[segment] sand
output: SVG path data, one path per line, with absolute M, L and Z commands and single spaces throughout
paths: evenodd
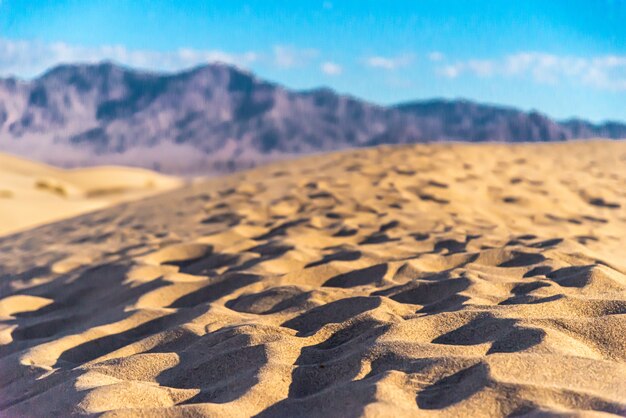
M 10 155 L 0 153 L 0 235 L 16 232 L 54 221 L 74 216 L 122 202 L 145 197 L 181 186 L 182 182 L 175 178 L 158 174 L 148 170 L 124 167 L 99 167 L 65 170 L 29 161 Z
M 550 416 L 606 416 L 626 413 L 626 142 L 598 141 L 535 145 L 424 145 L 360 150 L 319 156 L 253 170 L 0 238 L 0 417 L 55 417 L 84 414 L 112 417 L 257 417 Z

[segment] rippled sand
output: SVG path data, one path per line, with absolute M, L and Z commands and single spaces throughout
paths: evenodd
M 286 416 L 568 416 L 593 411 L 626 415 L 626 142 L 582 142 L 544 145 L 428 145 L 372 149 L 320 156 L 262 168 L 86 215 L 0 239 L 0 416 L 17 417 L 102 413 L 106 416 Z

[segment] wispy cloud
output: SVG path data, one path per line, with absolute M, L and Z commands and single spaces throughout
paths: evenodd
M 370 67 L 374 68 L 378 68 L 386 70 L 394 70 L 399 68 L 408 66 L 412 62 L 414 58 L 412 54 L 403 54 L 394 57 L 378 56 L 370 56 L 365 59 L 365 64 Z
M 439 74 L 449 78 L 456 78 L 465 74 L 469 74 L 480 77 L 527 77 L 539 83 L 552 84 L 557 84 L 564 81 L 601 89 L 620 91 L 626 90 L 626 56 L 609 55 L 590 57 L 562 56 L 539 52 L 522 52 L 495 59 L 476 59 L 461 61 L 438 67 Z
M 169 71 L 173 71 L 211 62 L 221 62 L 245 67 L 258 59 L 258 55 L 253 52 L 238 54 L 217 50 L 178 49 L 174 51 L 164 51 L 135 50 L 120 46 L 112 45 L 106 46 L 88 47 L 72 45 L 63 42 L 47 43 L 37 41 L 11 40 L 0 38 L 0 74 L 28 77 L 38 74 L 50 67 L 61 63 L 76 62 L 98 62 L 104 60 L 110 60 L 123 64 L 135 67 Z
M 274 64 L 279 68 L 286 69 L 296 68 L 306 66 L 310 61 L 318 56 L 319 52 L 314 49 L 299 49 L 291 46 L 277 45 L 273 47 Z
M 428 54 L 428 59 L 433 62 L 439 62 L 445 59 L 445 55 L 442 52 L 438 51 L 433 51 Z
M 343 71 L 343 69 L 339 64 L 332 62 L 328 61 L 321 64 L 320 68 L 323 73 L 332 76 L 340 75 Z

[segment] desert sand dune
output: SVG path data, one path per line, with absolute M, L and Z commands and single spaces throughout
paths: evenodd
M 536 145 L 424 145 L 370 149 L 326 155 L 265 167 L 92 213 L 0 239 L 0 415 L 14 418 L 92 414 L 108 417 L 439 416 L 605 416 L 626 414 L 626 142 L 597 141 Z
M 116 203 L 139 198 L 178 187 L 182 184 L 179 180 L 146 170 L 124 167 L 100 167 L 69 170 L 64 170 L 0 153 L 0 234 L 15 232 L 39 225 L 110 206 Z

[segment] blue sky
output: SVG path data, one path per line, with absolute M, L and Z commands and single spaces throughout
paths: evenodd
M 60 62 L 112 60 L 136 67 L 172 71 L 210 61 L 225 61 L 251 70 L 260 76 L 296 89 L 325 86 L 381 104 L 388 104 L 434 97 L 463 98 L 539 110 L 557 118 L 578 116 L 595 120 L 626 120 L 626 0 L 460 1 L 338 1 L 249 1 L 223 0 L 219 1 L 71 0 L 0 0 L 0 74 L 29 78 Z

